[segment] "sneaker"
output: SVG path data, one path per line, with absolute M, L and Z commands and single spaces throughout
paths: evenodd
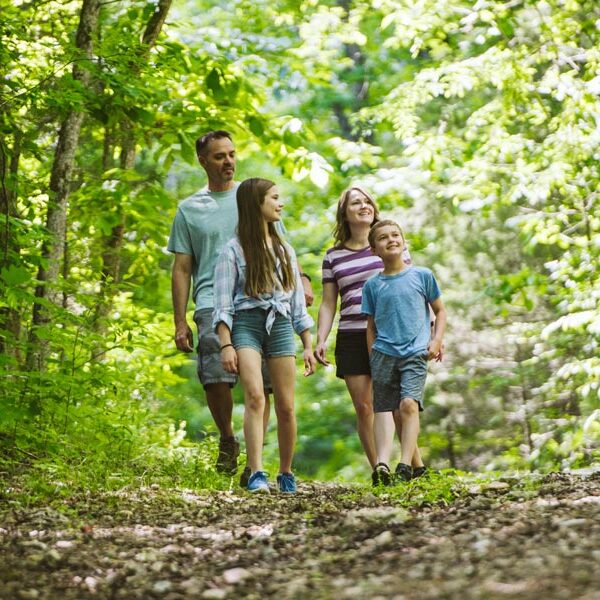
M 278 487 L 280 492 L 285 493 L 289 493 L 291 494 L 296 493 L 297 489 L 296 481 L 293 473 L 282 473 L 277 476 L 277 481 Z
M 429 475 L 429 471 L 427 467 L 423 465 L 424 466 L 413 468 L 412 475 L 413 479 L 421 477 L 426 477 Z
M 249 477 L 249 480 L 247 486 L 247 491 L 254 493 L 270 493 L 269 488 L 268 482 L 267 475 L 264 471 L 257 471 Z
M 219 450 L 216 464 L 216 468 L 218 472 L 224 473 L 232 475 L 237 471 L 237 458 L 240 453 L 240 444 L 234 436 L 226 438 L 221 438 L 219 444 Z
M 381 485 L 386 486 L 390 486 L 392 482 L 392 476 L 389 468 L 387 464 L 379 462 L 375 467 L 372 473 L 372 481 L 374 488 Z
M 246 465 L 241 474 L 239 483 L 241 488 L 246 488 L 248 487 L 248 483 L 251 475 L 251 471 L 250 466 Z
M 399 463 L 395 470 L 395 480 L 402 482 L 407 482 L 411 480 L 413 476 L 413 471 L 411 466 L 404 463 Z

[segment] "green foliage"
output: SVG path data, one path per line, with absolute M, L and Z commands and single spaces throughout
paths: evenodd
M 237 1 L 176 3 L 155 46 L 149 51 L 139 41 L 155 5 L 140 2 L 103 4 L 92 63 L 80 64 L 73 45 L 80 5 L 60 2 L 3 4 L 0 26 L 0 159 L 3 218 L 0 293 L 1 440 L 3 469 L 24 469 L 30 487 L 37 481 L 47 495 L 63 486 L 124 486 L 129 478 L 210 487 L 232 485 L 215 477 L 210 467 L 215 431 L 188 358 L 173 353 L 169 287 L 170 258 L 164 249 L 177 201 L 204 183 L 195 158 L 194 139 L 210 128 L 233 130 L 240 155 L 239 178 L 260 174 L 277 180 L 286 198 L 286 228 L 320 299 L 319 266 L 330 239 L 337 197 L 351 181 L 360 181 L 375 194 L 383 213 L 403 221 L 415 262 L 432 267 L 441 283 L 450 318 L 445 361 L 432 366 L 420 442 L 428 463 L 472 470 L 574 468 L 598 462 L 600 367 L 597 348 L 600 341 L 598 167 L 598 6 L 589 0 L 522 3 L 449 1 L 305 2 Z M 296 467 L 300 474 L 327 479 L 368 480 L 369 471 L 356 434 L 354 410 L 344 384 L 327 370 L 297 383 L 299 438 Z M 63 116 L 75 108 L 84 114 L 68 206 L 65 260 L 59 280 L 48 284 L 61 293 L 62 306 L 41 303 L 51 317 L 35 333 L 50 346 L 47 370 L 38 371 L 28 361 L 38 269 L 46 264 L 43 255 L 52 161 Z M 270 469 L 277 470 L 276 434 L 272 424 L 265 456 Z M 73 63 L 89 70 L 93 82 L 87 90 L 72 76 Z M 431 482 L 434 497 L 449 499 L 452 494 L 443 480 Z M 405 493 L 435 503 L 417 483 Z M 235 425 L 240 429 L 242 414 L 240 390 L 236 390 Z M 133 165 L 126 161 L 130 141 L 135 155 Z M 113 252 L 119 269 L 106 270 Z

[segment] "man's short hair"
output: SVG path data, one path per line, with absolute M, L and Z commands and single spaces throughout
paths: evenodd
M 373 224 L 369 231 L 368 238 L 369 244 L 373 249 L 375 246 L 375 239 L 376 231 L 380 228 L 384 226 L 394 226 L 399 230 L 402 237 L 404 240 L 404 234 L 400 225 L 396 222 L 392 220 L 388 219 L 384 219 Z
M 210 141 L 217 139 L 227 138 L 232 140 L 232 136 L 228 131 L 222 130 L 214 130 L 216 131 L 211 131 L 198 138 L 196 141 L 196 150 L 197 156 L 205 155 L 207 147 Z

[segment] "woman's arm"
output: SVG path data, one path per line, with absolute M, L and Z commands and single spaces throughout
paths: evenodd
M 309 329 L 306 329 L 300 333 L 300 337 L 302 341 L 304 349 L 303 352 L 303 357 L 305 369 L 304 374 L 305 377 L 310 375 L 314 373 L 316 368 L 316 362 L 312 352 L 312 337 L 311 333 Z
M 317 340 L 314 355 L 319 363 L 326 366 L 330 364 L 326 356 L 327 347 L 326 342 L 332 327 L 336 311 L 337 306 L 338 288 L 336 282 L 327 282 L 323 284 L 323 292 L 322 299 L 318 314 L 317 331 Z
M 371 350 L 376 337 L 376 330 L 374 318 L 373 316 L 369 315 L 367 319 L 367 331 L 366 329 L 367 346 L 369 354 L 371 353 Z

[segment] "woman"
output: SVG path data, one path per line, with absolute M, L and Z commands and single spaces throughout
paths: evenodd
M 340 316 L 336 341 L 336 376 L 344 379 L 356 411 L 358 435 L 373 472 L 373 484 L 390 484 L 392 476 L 381 478 L 381 470 L 376 470 L 376 456 L 373 432 L 373 412 L 369 358 L 366 340 L 367 318 L 361 313 L 362 289 L 367 279 L 381 271 L 383 267 L 381 259 L 372 253 L 368 240 L 368 234 L 372 225 L 379 220 L 378 209 L 374 200 L 365 190 L 357 186 L 352 186 L 343 192 L 338 203 L 334 231 L 334 246 L 326 251 L 322 268 L 323 295 L 318 314 L 317 337 L 315 357 L 320 364 L 329 365 L 326 342 L 333 324 L 339 295 L 341 299 Z M 425 471 L 418 448 L 413 458 L 414 475 L 418 476 Z M 404 261 L 410 265 L 410 254 L 405 250 Z
M 239 375 L 244 392 L 244 431 L 250 475 L 247 488 L 251 492 L 269 492 L 267 474 L 263 471 L 262 454 L 264 433 L 263 420 L 265 405 L 260 359 L 265 356 L 272 384 L 278 427 L 280 470 L 277 480 L 279 491 L 293 494 L 296 490 L 296 481 L 291 469 L 296 437 L 296 422 L 294 408 L 295 353 L 294 329 L 299 335 L 304 347 L 305 376 L 314 373 L 316 363 L 311 351 L 312 340 L 310 331 L 313 321 L 307 312 L 301 278 L 293 248 L 281 239 L 274 224 L 280 220 L 283 205 L 276 185 L 270 180 L 254 178 L 243 181 L 237 191 L 238 221 L 237 236 L 226 244 L 217 262 L 214 279 L 214 303 L 213 322 L 220 339 L 222 364 L 225 370 Z

